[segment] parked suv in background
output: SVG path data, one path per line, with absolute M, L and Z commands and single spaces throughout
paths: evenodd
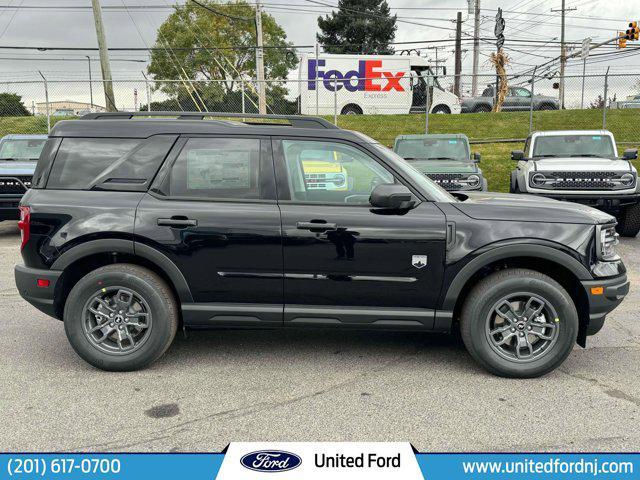
M 487 181 L 483 176 L 478 164 L 480 160 L 480 153 L 471 154 L 468 138 L 462 134 L 419 134 L 417 135 L 400 135 L 395 140 L 393 150 L 407 161 L 415 168 L 427 176 L 448 191 L 487 191 Z
M 30 188 L 33 175 L 39 155 L 47 139 L 47 135 L 23 135 L 11 134 L 0 139 L 0 220 L 17 220 L 19 216 L 18 204 L 24 193 Z
M 631 161 L 637 158 L 637 149 L 626 149 L 622 158 L 618 158 L 616 143 L 611 132 L 604 130 L 576 130 L 574 131 L 550 131 L 534 133 L 527 138 L 524 151 L 512 151 L 512 159 L 518 162 L 517 168 L 511 172 L 510 192 L 515 193 L 523 193 L 541 195 L 556 199 L 582 203 L 605 211 L 617 217 L 617 231 L 624 236 L 635 237 L 640 230 L 640 186 L 637 180 L 637 172 Z
M 533 110 L 555 110 L 559 109 L 558 100 L 552 97 L 540 95 L 534 95 L 532 100 L 530 90 L 522 87 L 509 87 L 507 96 L 506 96 L 502 107 L 502 111 L 529 111 L 533 101 Z M 480 96 L 468 98 L 462 100 L 462 113 L 491 112 L 495 101 L 495 90 L 491 87 L 487 87 Z
M 481 192 L 450 195 L 382 144 L 359 133 L 342 130 L 320 118 L 267 116 L 265 124 L 253 124 L 264 117 L 246 114 L 139 112 L 87 115 L 84 119 L 58 122 L 52 130 L 29 190 L 21 202 L 22 264 L 15 267 L 16 284 L 22 297 L 47 314 L 62 320 L 71 346 L 88 362 L 105 370 L 133 370 L 152 363 L 168 349 L 178 328 L 228 327 L 255 328 L 354 328 L 448 332 L 459 322 L 462 337 L 473 358 L 494 374 L 516 377 L 540 376 L 560 365 L 578 341 L 581 345 L 602 327 L 606 315 L 622 301 L 629 288 L 625 268 L 615 249 L 614 218 L 595 209 L 540 198 Z M 349 190 L 308 188 L 304 159 L 328 152 L 343 165 L 349 177 Z M 251 123 L 208 119 L 204 117 L 247 118 Z M 138 119 L 146 115 L 165 117 L 161 119 Z

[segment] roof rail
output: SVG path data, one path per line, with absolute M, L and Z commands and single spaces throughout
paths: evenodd
M 288 121 L 292 127 L 299 128 L 313 128 L 338 129 L 338 127 L 322 118 L 316 117 L 296 115 L 258 114 L 250 113 L 203 112 L 161 111 L 137 111 L 135 112 L 99 112 L 87 114 L 81 117 L 81 120 L 120 119 L 131 119 L 134 117 L 176 117 L 179 119 L 197 119 L 202 120 L 206 117 L 216 117 L 240 119 L 240 118 L 259 119 L 275 119 Z

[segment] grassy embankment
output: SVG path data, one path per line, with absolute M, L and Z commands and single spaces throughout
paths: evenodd
M 526 138 L 529 128 L 529 112 L 504 112 L 495 114 L 431 115 L 429 121 L 430 133 L 463 133 L 473 140 Z M 423 115 L 383 115 L 357 116 L 339 116 L 338 123 L 339 127 L 360 131 L 391 147 L 396 136 L 401 134 L 424 133 L 425 119 Z M 488 180 L 490 190 L 508 191 L 509 175 L 514 165 L 510 158 L 510 150 L 523 148 L 522 143 L 490 143 L 472 145 L 472 150 L 482 154 L 481 167 Z M 557 111 L 534 112 L 534 129 L 539 130 L 601 128 L 602 122 L 602 110 L 567 110 Z M 636 148 L 640 143 L 640 110 L 611 110 L 607 112 L 607 126 L 616 136 L 617 141 L 626 143 L 620 146 L 620 153 L 626 148 Z M 0 117 L 0 137 L 10 133 L 46 133 L 46 117 Z M 52 118 L 53 123 L 64 118 Z

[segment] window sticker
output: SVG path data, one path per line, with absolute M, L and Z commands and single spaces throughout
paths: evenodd
M 250 159 L 251 151 L 236 151 L 212 149 L 193 149 L 187 153 L 187 183 L 188 189 L 242 189 L 251 187 L 250 167 L 251 163 Z

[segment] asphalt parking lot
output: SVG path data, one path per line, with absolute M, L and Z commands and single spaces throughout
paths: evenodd
M 146 371 L 122 374 L 101 372 L 84 363 L 68 345 L 61 322 L 50 319 L 22 300 L 14 286 L 13 265 L 20 262 L 19 235 L 15 222 L 2 222 L 0 229 L 0 312 L 2 334 L 0 338 L 0 451 L 218 451 L 231 441 L 409 441 L 423 451 L 640 450 L 640 239 L 624 240 L 619 248 L 630 270 L 631 294 L 609 318 L 604 330 L 589 340 L 587 349 L 577 347 L 560 369 L 538 380 L 511 380 L 496 378 L 482 371 L 451 337 L 408 334 L 313 332 L 216 331 L 190 333 L 185 339 L 181 332 L 166 355 Z

